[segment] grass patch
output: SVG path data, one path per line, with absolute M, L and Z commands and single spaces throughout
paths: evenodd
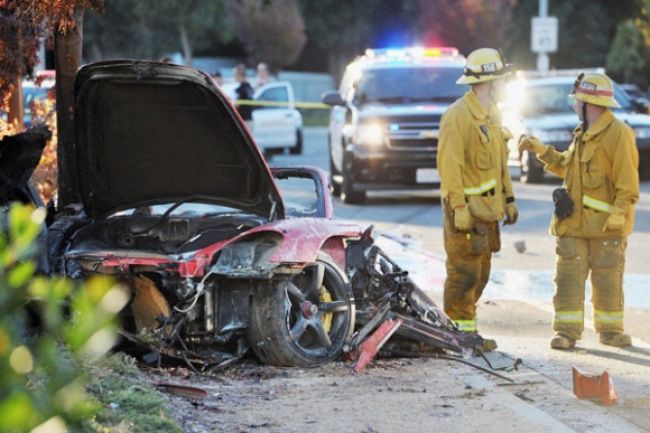
M 300 111 L 303 119 L 303 125 L 306 127 L 327 127 L 329 123 L 330 110 L 320 109 L 302 109 L 298 111 Z
M 126 357 L 122 354 L 118 353 L 97 362 L 93 365 L 88 367 L 90 376 L 87 387 L 89 394 L 97 399 L 102 408 L 100 413 L 91 424 L 95 431 L 103 433 L 182 433 L 182 429 L 168 411 L 163 396 L 151 386 L 141 381 L 139 377 L 139 372 L 132 358 Z

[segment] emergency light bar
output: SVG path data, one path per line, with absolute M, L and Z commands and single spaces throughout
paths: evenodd
M 454 47 L 404 47 L 406 48 L 395 49 L 391 48 L 371 49 L 366 50 L 365 55 L 369 58 L 384 58 L 388 59 L 421 58 L 452 57 L 459 57 L 459 50 Z

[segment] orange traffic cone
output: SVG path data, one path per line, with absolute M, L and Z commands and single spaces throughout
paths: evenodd
M 577 398 L 587 399 L 598 402 L 604 405 L 612 405 L 616 404 L 618 397 L 611 378 L 608 371 L 605 370 L 602 374 L 598 375 L 586 374 L 573 367 L 573 391 Z

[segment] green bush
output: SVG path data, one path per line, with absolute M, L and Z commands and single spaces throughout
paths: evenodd
M 80 367 L 82 358 L 95 358 L 103 354 L 113 346 L 116 336 L 115 314 L 129 301 L 127 292 L 106 278 L 96 277 L 79 286 L 63 278 L 48 278 L 36 275 L 37 237 L 42 229 L 46 211 L 27 206 L 13 205 L 7 214 L 2 215 L 0 238 L 0 433 L 41 432 L 55 433 L 88 431 L 89 422 L 101 407 L 86 394 L 86 376 Z M 29 330 L 28 311 L 38 319 L 38 326 Z

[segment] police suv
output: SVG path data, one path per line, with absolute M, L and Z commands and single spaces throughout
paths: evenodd
M 345 203 L 363 203 L 368 190 L 418 189 L 438 189 L 440 184 L 436 161 L 440 118 L 444 111 L 469 88 L 455 82 L 462 75 L 465 61 L 456 48 L 443 47 L 431 48 L 415 48 L 400 49 L 371 49 L 347 66 L 338 91 L 323 94 L 322 102 L 332 107 L 329 123 L 330 180 L 334 195 L 340 195 Z

